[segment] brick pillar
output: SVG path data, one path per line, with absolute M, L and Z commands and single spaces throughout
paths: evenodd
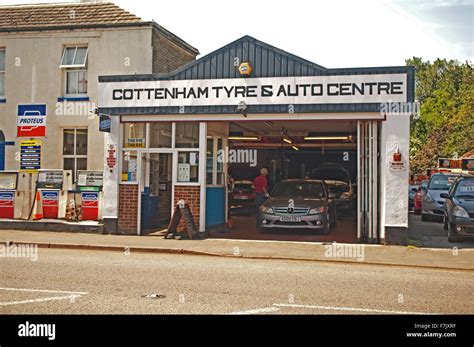
M 200 186 L 183 186 L 175 185 L 174 190 L 174 200 L 175 206 L 181 198 L 185 203 L 189 204 L 191 212 L 193 216 L 195 224 L 199 231 L 200 209 Z M 178 227 L 178 231 L 185 231 L 185 224 L 182 218 Z
M 138 209 L 138 184 L 132 184 L 122 185 L 122 183 L 119 187 L 119 209 L 118 228 L 120 233 L 131 234 L 137 234 Z

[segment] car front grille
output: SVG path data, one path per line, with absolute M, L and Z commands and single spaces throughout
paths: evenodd
M 474 227 L 463 227 L 464 232 L 471 234 L 474 234 Z
M 308 214 L 309 208 L 305 207 L 294 207 L 293 212 L 289 211 L 288 206 L 278 206 L 274 208 L 275 214 L 280 215 L 299 216 Z

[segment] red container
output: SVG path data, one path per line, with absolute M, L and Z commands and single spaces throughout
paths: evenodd
M 98 220 L 99 212 L 99 193 L 97 192 L 83 192 L 81 193 L 82 201 L 82 220 Z
M 59 191 L 55 190 L 42 190 L 41 192 L 41 196 L 43 211 L 43 218 L 52 219 L 56 219 L 58 218 L 59 206 Z
M 0 191 L 0 218 L 4 218 L 13 219 L 14 217 L 14 205 L 15 193 L 11 191 Z

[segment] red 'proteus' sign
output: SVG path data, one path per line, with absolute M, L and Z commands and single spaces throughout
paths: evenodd
M 46 104 L 27 104 L 25 105 L 18 105 L 17 120 L 17 137 L 46 137 Z

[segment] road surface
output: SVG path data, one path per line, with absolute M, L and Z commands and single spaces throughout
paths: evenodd
M 474 277 L 471 272 L 437 270 L 356 264 L 351 265 L 302 261 L 260 260 L 199 256 L 136 253 L 129 254 L 113 252 L 58 249 L 39 249 L 38 261 L 22 258 L 0 258 L 0 313 L 63 314 L 92 313 L 195 314 L 292 314 L 449 313 L 474 313 Z

